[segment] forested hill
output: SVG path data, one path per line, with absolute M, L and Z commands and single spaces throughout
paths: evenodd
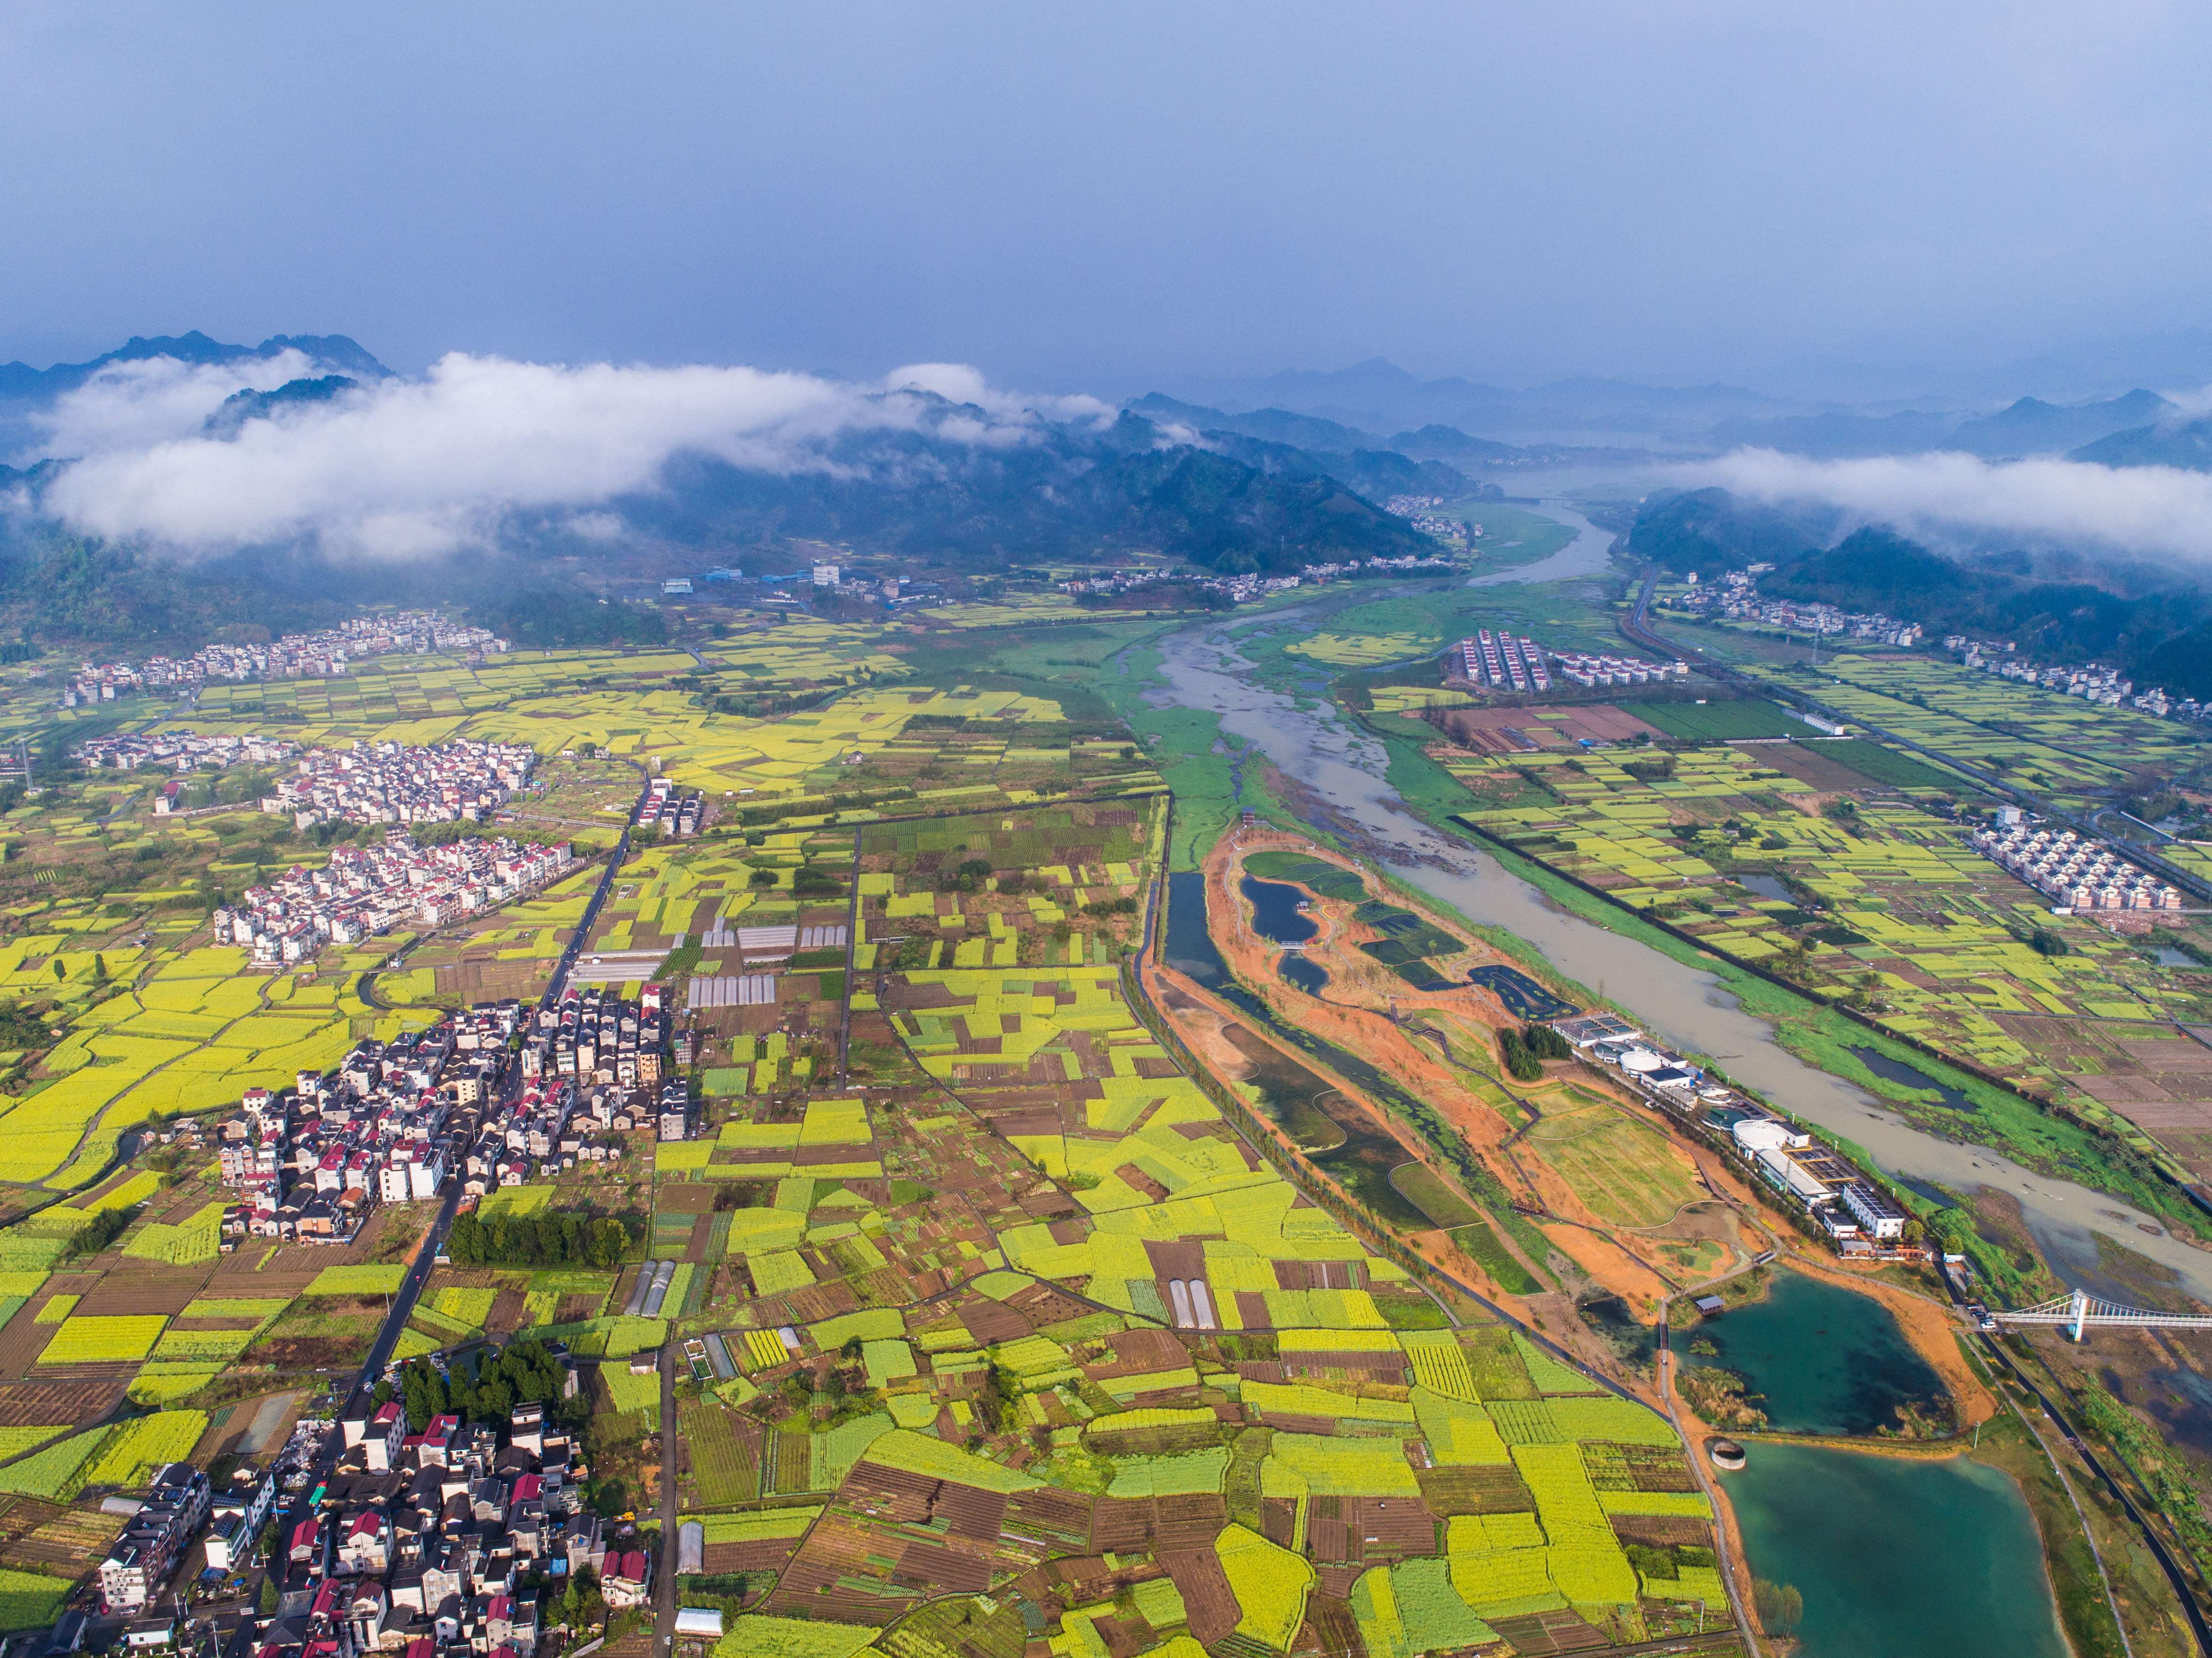
M 1724 490 L 1707 489 L 1648 502 L 1630 532 L 1629 550 L 1676 574 L 1695 570 L 1705 580 L 1758 562 L 1778 567 L 1757 580 L 1762 595 L 1885 613 L 1918 623 L 1931 635 L 1958 632 L 2015 641 L 2021 651 L 2045 661 L 2102 660 L 2123 666 L 2139 683 L 2160 685 L 2172 694 L 2212 699 L 2212 599 L 2201 586 L 2179 579 L 2132 592 L 2089 582 L 2039 579 L 2021 555 L 1964 563 L 1881 527 L 1863 527 L 1830 544 L 1832 513 L 1805 519 L 1743 501 Z
M 681 456 L 665 470 L 662 489 L 613 502 L 626 521 L 650 536 L 689 545 L 746 546 L 793 537 L 847 543 L 866 550 L 949 561 L 964 568 L 1002 568 L 1010 561 L 1091 561 L 1155 549 L 1220 573 L 1293 570 L 1310 562 L 1431 551 L 1435 544 L 1340 481 L 1318 459 L 1289 465 L 1290 453 L 1237 455 L 1179 442 L 1152 422 L 1127 412 L 1104 433 L 1052 426 L 1030 443 L 994 448 L 939 437 L 932 431 L 854 433 L 830 446 L 827 469 L 782 475 L 744 469 L 708 456 Z M 1376 458 L 1372 466 L 1397 461 L 1410 477 L 1431 477 L 1401 457 Z

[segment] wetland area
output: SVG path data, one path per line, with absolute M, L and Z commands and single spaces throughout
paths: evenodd
M 2212 1260 L 2098 1193 L 2025 1169 L 1985 1148 L 1926 1133 L 1856 1087 L 1797 1058 L 1713 975 L 1575 914 L 1469 841 L 1414 817 L 1389 783 L 1383 748 L 1327 705 L 1279 694 L 1255 682 L 1227 631 L 1211 621 L 1165 639 L 1157 701 L 1219 712 L 1223 730 L 1259 749 L 1302 793 L 1313 823 L 1465 918 L 1510 931 L 1563 974 L 1621 1005 L 1666 1042 L 1725 1060 L 1731 1074 L 1811 1121 L 1860 1145 L 1885 1169 L 1924 1189 L 1990 1187 L 2008 1194 L 2059 1267 L 2100 1254 L 2090 1218 L 2101 1210 L 2194 1292 L 2212 1299 Z M 2011 1476 L 1964 1455 L 1903 1455 L 1759 1439 L 1746 1469 L 1724 1478 L 1753 1575 L 1799 1589 L 1804 1614 L 1795 1631 L 1808 1655 L 2001 1653 L 2058 1658 L 2066 1652 L 2034 1518 Z M 1742 1374 L 1773 1430 L 1852 1437 L 1944 1423 L 1952 1407 L 1943 1381 L 1877 1298 L 1787 1272 L 1765 1300 L 1735 1309 L 1705 1327 L 1715 1351 L 1706 1361 Z M 1171 875 L 1165 955 L 1170 963 L 1266 1025 L 1268 1011 L 1236 986 L 1206 934 L 1204 877 Z M 1279 1056 L 1255 1079 L 1271 1115 L 1297 1139 L 1344 1157 L 1351 1148 L 1318 1078 L 1275 1077 Z M 1605 537 L 1565 512 L 1555 514 L 1585 533 L 1558 556 L 1491 580 L 1537 581 L 1589 576 L 1604 568 Z M 1296 889 L 1247 882 L 1261 930 L 1279 939 L 1311 923 L 1295 910 Z M 1370 1082 L 1356 1060 L 1317 1056 L 1362 1089 Z M 1273 1027 L 1268 1034 L 1302 1047 L 1305 1033 Z M 1930 1082 L 1917 1073 L 1893 1079 L 1915 1088 Z

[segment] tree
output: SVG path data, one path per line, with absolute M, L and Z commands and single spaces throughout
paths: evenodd
M 1784 1633 L 1794 1629 L 1802 1622 L 1803 1611 L 1802 1593 L 1793 1585 L 1776 1584 L 1765 1579 L 1754 1579 L 1754 1603 L 1761 1623 L 1771 1634 Z
M 259 1609 L 264 1617 L 275 1616 L 280 1602 L 280 1595 L 273 1575 L 264 1575 L 262 1580 L 259 1598 Z
M 1498 1038 L 1502 1062 L 1510 1074 L 1518 1080 L 1531 1081 L 1539 1079 L 1544 1076 L 1543 1060 L 1530 1048 L 1519 1029 L 1508 1027 L 1499 1032 Z
M 403 1373 L 402 1394 L 410 1431 L 420 1434 L 427 1430 L 433 1418 L 448 1412 L 450 1403 L 446 1381 L 427 1360 L 419 1359 L 406 1366 Z
M 53 975 L 58 982 L 67 979 L 67 969 L 64 963 L 57 957 L 52 964 Z
M 93 982 L 95 987 L 104 987 L 110 982 L 110 973 L 104 959 L 104 954 L 96 953 L 94 957 Z

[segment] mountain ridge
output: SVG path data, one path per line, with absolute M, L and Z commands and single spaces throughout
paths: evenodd
M 0 366 L 0 398 L 21 401 L 45 401 L 80 387 L 102 368 L 117 362 L 148 361 L 166 357 L 192 364 L 217 365 L 250 360 L 267 360 L 295 349 L 328 369 L 370 380 L 393 378 L 393 373 L 347 335 L 274 335 L 253 347 L 228 343 L 193 329 L 182 336 L 131 337 L 123 346 L 82 363 L 57 363 L 42 371 L 17 360 Z

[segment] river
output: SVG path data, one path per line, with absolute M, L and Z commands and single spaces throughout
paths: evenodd
M 1209 620 L 1169 635 L 1162 643 L 1164 687 L 1148 693 L 1157 702 L 1219 713 L 1222 729 L 1249 742 L 1324 803 L 1316 818 L 1382 847 L 1390 872 L 1474 921 L 1502 926 L 1525 940 L 1562 973 L 1631 1011 L 1664 1042 L 1723 1062 L 1729 1074 L 1813 1123 L 1858 1145 L 1893 1176 L 1965 1189 L 1984 1186 L 2012 1195 L 2055 1271 L 2071 1284 L 2097 1283 L 2097 1231 L 2169 1268 L 2193 1296 L 2212 1302 L 2212 1254 L 2140 1229 L 2156 1221 L 2106 1193 L 2034 1173 L 1985 1148 L 1944 1139 L 1914 1127 L 1859 1088 L 1805 1064 L 1776 1042 L 1771 1026 L 1747 1012 L 1714 974 L 1686 967 L 1656 950 L 1570 914 L 1474 845 L 1419 821 L 1384 780 L 1388 758 L 1382 744 L 1342 720 L 1331 704 L 1275 693 L 1255 683 L 1224 623 Z M 1543 512 L 1578 531 L 1568 546 L 1527 567 L 1475 578 L 1473 586 L 1577 579 L 1603 572 L 1612 537 L 1572 511 L 1547 506 Z M 1271 622 L 1295 618 L 1295 610 L 1273 612 Z

